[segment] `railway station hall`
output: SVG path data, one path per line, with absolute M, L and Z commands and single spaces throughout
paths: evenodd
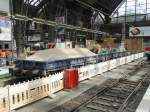
M 0 112 L 150 112 L 150 0 L 0 0 Z

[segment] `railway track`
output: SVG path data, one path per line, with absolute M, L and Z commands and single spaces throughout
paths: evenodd
M 81 105 L 73 110 L 71 111 L 74 112 L 123 112 L 126 108 L 129 102 L 130 102 L 131 96 L 132 98 L 135 93 L 136 95 L 137 90 L 139 90 L 145 83 L 146 82 L 150 81 L 149 73 L 147 73 L 137 81 L 129 81 L 128 79 L 118 80 L 119 81 L 111 85 L 111 87 L 108 87 L 102 91 L 96 94 L 95 96 L 85 103 Z
M 128 74 L 124 74 L 124 76 L 120 79 L 110 79 L 106 81 L 103 85 L 97 86 L 92 89 L 91 89 L 75 98 L 74 98 L 67 102 L 61 105 L 55 107 L 48 112 L 135 112 L 136 108 L 140 102 L 141 99 L 150 83 L 150 76 L 149 72 L 150 72 L 149 68 L 150 66 L 149 65 L 145 65 L 145 63 L 138 63 Z M 134 76 L 136 77 L 140 77 L 135 80 L 131 80 Z M 141 74 L 141 71 L 143 71 L 142 75 L 138 75 Z M 133 104 L 134 101 L 137 104 Z M 142 95 L 140 94 L 137 93 L 142 93 Z M 136 101 L 135 99 L 136 97 Z
M 125 104 L 130 97 L 136 90 L 137 88 L 140 84 L 139 83 L 137 87 L 137 83 L 133 83 L 126 81 L 122 81 L 120 82 L 119 82 L 117 86 L 112 87 L 111 89 L 107 90 L 102 94 L 102 92 L 95 97 L 95 98 L 90 100 L 87 104 L 83 106 L 83 105 L 79 108 L 74 110 L 74 112 L 115 112 L 119 111 L 117 112 L 122 112 L 122 108 L 124 108 Z

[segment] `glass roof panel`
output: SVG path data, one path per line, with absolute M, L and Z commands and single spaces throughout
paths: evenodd
M 126 0 L 126 1 L 115 13 L 114 11 L 114 15 L 116 13 L 118 13 L 118 16 L 130 15 L 137 14 L 143 14 L 150 13 L 150 0 Z
M 113 11 L 111 18 L 112 16 L 112 21 L 115 22 L 120 22 L 131 21 L 129 22 L 133 21 L 135 22 L 136 21 L 143 21 L 150 20 L 150 0 L 126 0 L 117 10 L 116 9 L 114 13 Z
M 28 3 L 33 6 L 35 6 L 39 5 L 42 0 L 24 0 L 24 1 L 27 5 Z

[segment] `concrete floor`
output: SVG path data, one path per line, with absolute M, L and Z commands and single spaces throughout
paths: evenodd
M 128 73 L 129 73 L 129 71 L 131 72 L 134 67 L 138 62 L 135 62 L 125 65 L 119 67 L 110 71 L 94 77 L 89 80 L 86 80 L 80 83 L 78 88 L 75 89 L 70 91 L 61 91 L 55 94 L 56 96 L 56 97 L 52 99 L 48 97 L 31 104 L 17 110 L 15 111 L 18 112 L 47 112 L 53 108 L 59 105 L 63 104 L 71 99 L 72 99 L 78 96 L 89 89 L 95 86 L 96 85 L 100 85 L 108 79 L 116 79 L 120 78 L 124 75 Z M 133 78 L 134 80 L 134 77 Z
M 143 98 L 138 107 L 136 111 L 137 112 L 150 112 L 150 86 L 149 86 L 144 96 L 143 97 Z
M 48 98 L 45 98 L 36 102 L 31 104 L 31 105 L 26 106 L 15 111 L 18 112 L 47 112 L 53 108 L 66 102 L 73 98 L 77 97 L 78 96 L 87 90 L 95 86 L 95 85 L 99 85 L 106 81 L 108 79 L 104 77 L 103 77 L 99 75 L 89 80 L 86 80 L 80 83 L 78 88 L 75 89 L 70 91 L 65 91 L 67 90 L 61 91 L 55 94 L 56 96 L 56 97 L 52 99 L 47 97 Z

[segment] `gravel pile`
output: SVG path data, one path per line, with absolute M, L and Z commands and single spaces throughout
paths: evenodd
M 53 48 L 55 49 L 50 49 L 38 51 L 33 55 L 26 58 L 28 59 L 25 60 L 43 61 L 49 61 L 58 60 L 70 58 L 86 57 L 87 56 L 93 56 L 97 55 L 93 53 L 92 52 L 85 48 L 76 48 L 72 49 L 60 48 Z

